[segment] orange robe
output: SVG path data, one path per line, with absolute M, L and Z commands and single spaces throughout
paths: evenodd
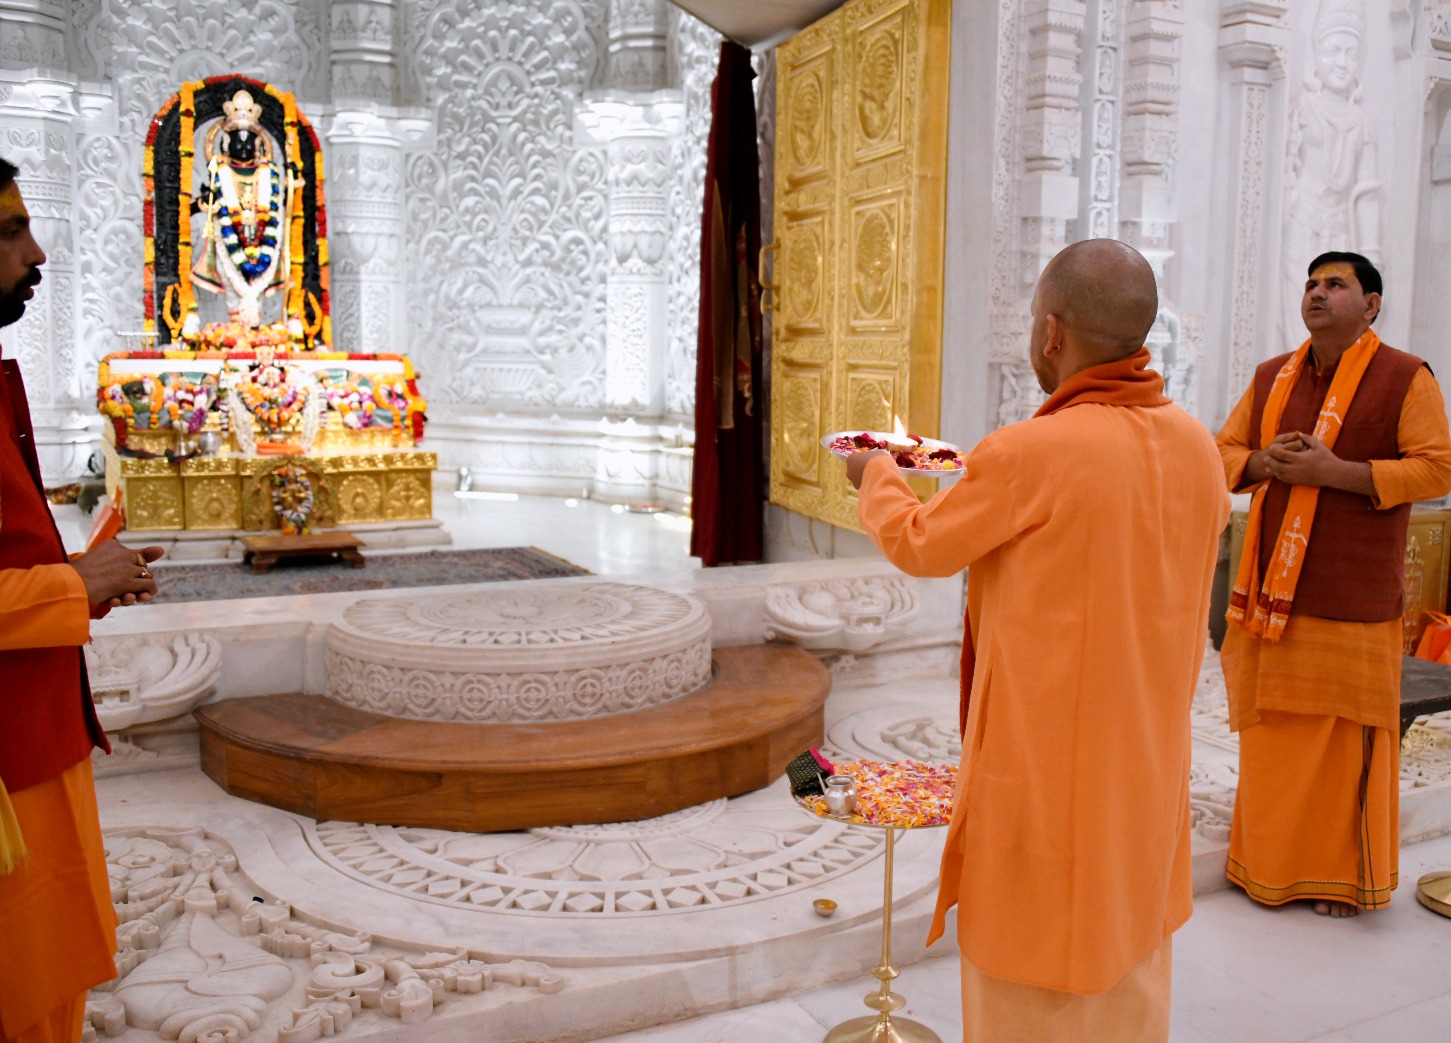
M 998 430 L 971 451 L 963 478 L 921 505 L 887 458 L 870 460 L 862 481 L 859 515 L 864 528 L 889 560 L 912 576 L 948 576 L 968 567 L 968 623 L 976 657 L 957 796 L 946 842 L 934 940 L 948 908 L 956 902 L 962 958 L 991 978 L 1061 994 L 1105 994 L 1156 953 L 1192 909 L 1189 803 L 1190 707 L 1200 668 L 1217 544 L 1230 507 L 1212 438 L 1203 425 L 1175 406 L 1139 407 L 1084 403 Z
M 1296 899 L 1326 899 L 1375 908 L 1388 904 L 1398 881 L 1399 716 L 1403 621 L 1350 622 L 1299 615 L 1293 614 L 1279 641 L 1264 641 L 1231 623 L 1223 643 L 1222 660 L 1229 695 L 1231 728 L 1240 734 L 1240 773 L 1226 874 L 1261 904 L 1278 905 Z M 1396 429 L 1401 459 L 1371 461 L 1375 506 L 1382 509 L 1442 495 L 1451 489 L 1451 437 L 1440 387 L 1428 369 L 1422 368 L 1411 381 Z M 1229 488 L 1239 490 L 1248 460 L 1253 389 L 1248 389 L 1217 438 Z
M 16 871 L 0 877 L 0 1042 L 9 1043 L 73 1043 L 79 1036 L 87 989 L 114 977 L 116 917 L 111 901 L 90 762 L 87 758 L 52 779 L 9 794 L 28 853 Z M 0 649 L 81 645 L 88 639 L 90 612 L 83 580 L 70 565 L 56 564 L 0 571 Z

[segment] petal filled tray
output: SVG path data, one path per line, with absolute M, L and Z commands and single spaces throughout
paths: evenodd
M 895 762 L 861 761 L 837 764 L 834 768 L 837 774 L 851 777 L 855 781 L 857 808 L 848 817 L 830 814 L 823 795 L 810 794 L 794 798 L 802 807 L 816 815 L 867 826 L 902 828 L 920 828 L 946 825 L 950 819 L 958 767 L 950 764 L 930 764 L 913 760 Z
M 939 440 L 909 435 L 905 437 L 889 433 L 869 431 L 841 431 L 823 436 L 820 443 L 835 455 L 844 459 L 857 453 L 878 449 L 889 450 L 902 473 L 906 474 L 940 478 L 960 474 L 965 468 L 965 455 L 959 447 Z

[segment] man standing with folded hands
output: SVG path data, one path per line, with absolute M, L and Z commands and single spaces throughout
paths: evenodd
M 86 990 L 114 977 L 115 921 L 98 818 L 90 758 L 93 747 L 110 750 L 92 705 L 81 648 L 89 639 L 89 622 L 113 608 L 151 599 L 157 588 L 148 566 L 162 554 L 160 547 L 136 551 L 111 540 L 69 561 L 44 496 L 26 397 L 17 363 L 0 355 L 0 716 L 0 1018 L 0 1043 L 75 1043 L 81 1036 Z M 33 237 L 13 165 L 0 159 L 0 328 L 18 321 L 39 284 L 45 255 Z
M 1138 252 L 1113 240 L 1089 240 L 1064 249 L 1044 270 L 1033 299 L 1030 359 L 1048 400 L 1033 418 L 989 434 L 967 457 L 965 476 L 922 505 L 884 451 L 850 457 L 847 476 L 860 488 L 859 521 L 887 558 L 910 575 L 947 576 L 968 568 L 968 606 L 963 655 L 963 754 L 931 940 L 941 935 L 946 912 L 956 903 L 962 967 L 965 1038 L 969 1043 L 1163 1043 L 1168 1038 L 1171 973 L 1170 937 L 1191 915 L 1189 714 L 1205 644 L 1211 581 L 1229 500 L 1210 432 L 1167 399 L 1144 344 L 1158 311 L 1154 272 Z
M 1242 558 L 1231 596 L 1222 660 L 1230 702 L 1230 725 L 1240 735 L 1240 771 L 1226 876 L 1256 901 L 1269 906 L 1305 899 L 1321 914 L 1348 916 L 1387 905 L 1398 882 L 1399 716 L 1407 529 L 1412 502 L 1451 492 L 1451 440 L 1441 390 L 1423 360 L 1383 344 L 1371 326 L 1381 307 L 1382 280 L 1374 265 L 1357 253 L 1319 255 L 1309 266 L 1301 310 L 1310 338 L 1295 351 L 1263 362 L 1217 439 L 1230 489 L 1254 491 Z

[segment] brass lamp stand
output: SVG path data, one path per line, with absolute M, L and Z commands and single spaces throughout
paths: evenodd
M 940 1037 L 926 1026 L 905 1018 L 893 1018 L 892 1013 L 904 1007 L 906 1002 L 901 995 L 891 991 L 890 984 L 900 973 L 891 963 L 891 927 L 895 828 L 886 826 L 882 950 L 880 963 L 871 973 L 881 982 L 879 991 L 867 995 L 864 1000 L 865 1006 L 879 1013 L 849 1020 L 835 1027 L 826 1035 L 824 1043 L 942 1043 Z

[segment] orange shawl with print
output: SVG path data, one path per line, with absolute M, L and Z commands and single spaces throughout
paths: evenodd
M 1288 622 L 1295 592 L 1307 551 L 1321 487 L 1305 485 L 1293 486 L 1275 545 L 1275 550 L 1267 576 L 1259 576 L 1260 547 L 1263 536 L 1263 507 L 1269 483 L 1265 481 L 1253 495 L 1245 543 L 1226 618 L 1265 639 L 1278 641 Z M 1333 450 L 1346 413 L 1364 374 L 1381 343 L 1377 334 L 1369 328 L 1342 356 L 1312 434 Z M 1273 442 L 1292 390 L 1309 356 L 1312 344 L 1308 339 L 1284 364 L 1271 387 L 1261 419 L 1260 444 L 1262 450 Z

